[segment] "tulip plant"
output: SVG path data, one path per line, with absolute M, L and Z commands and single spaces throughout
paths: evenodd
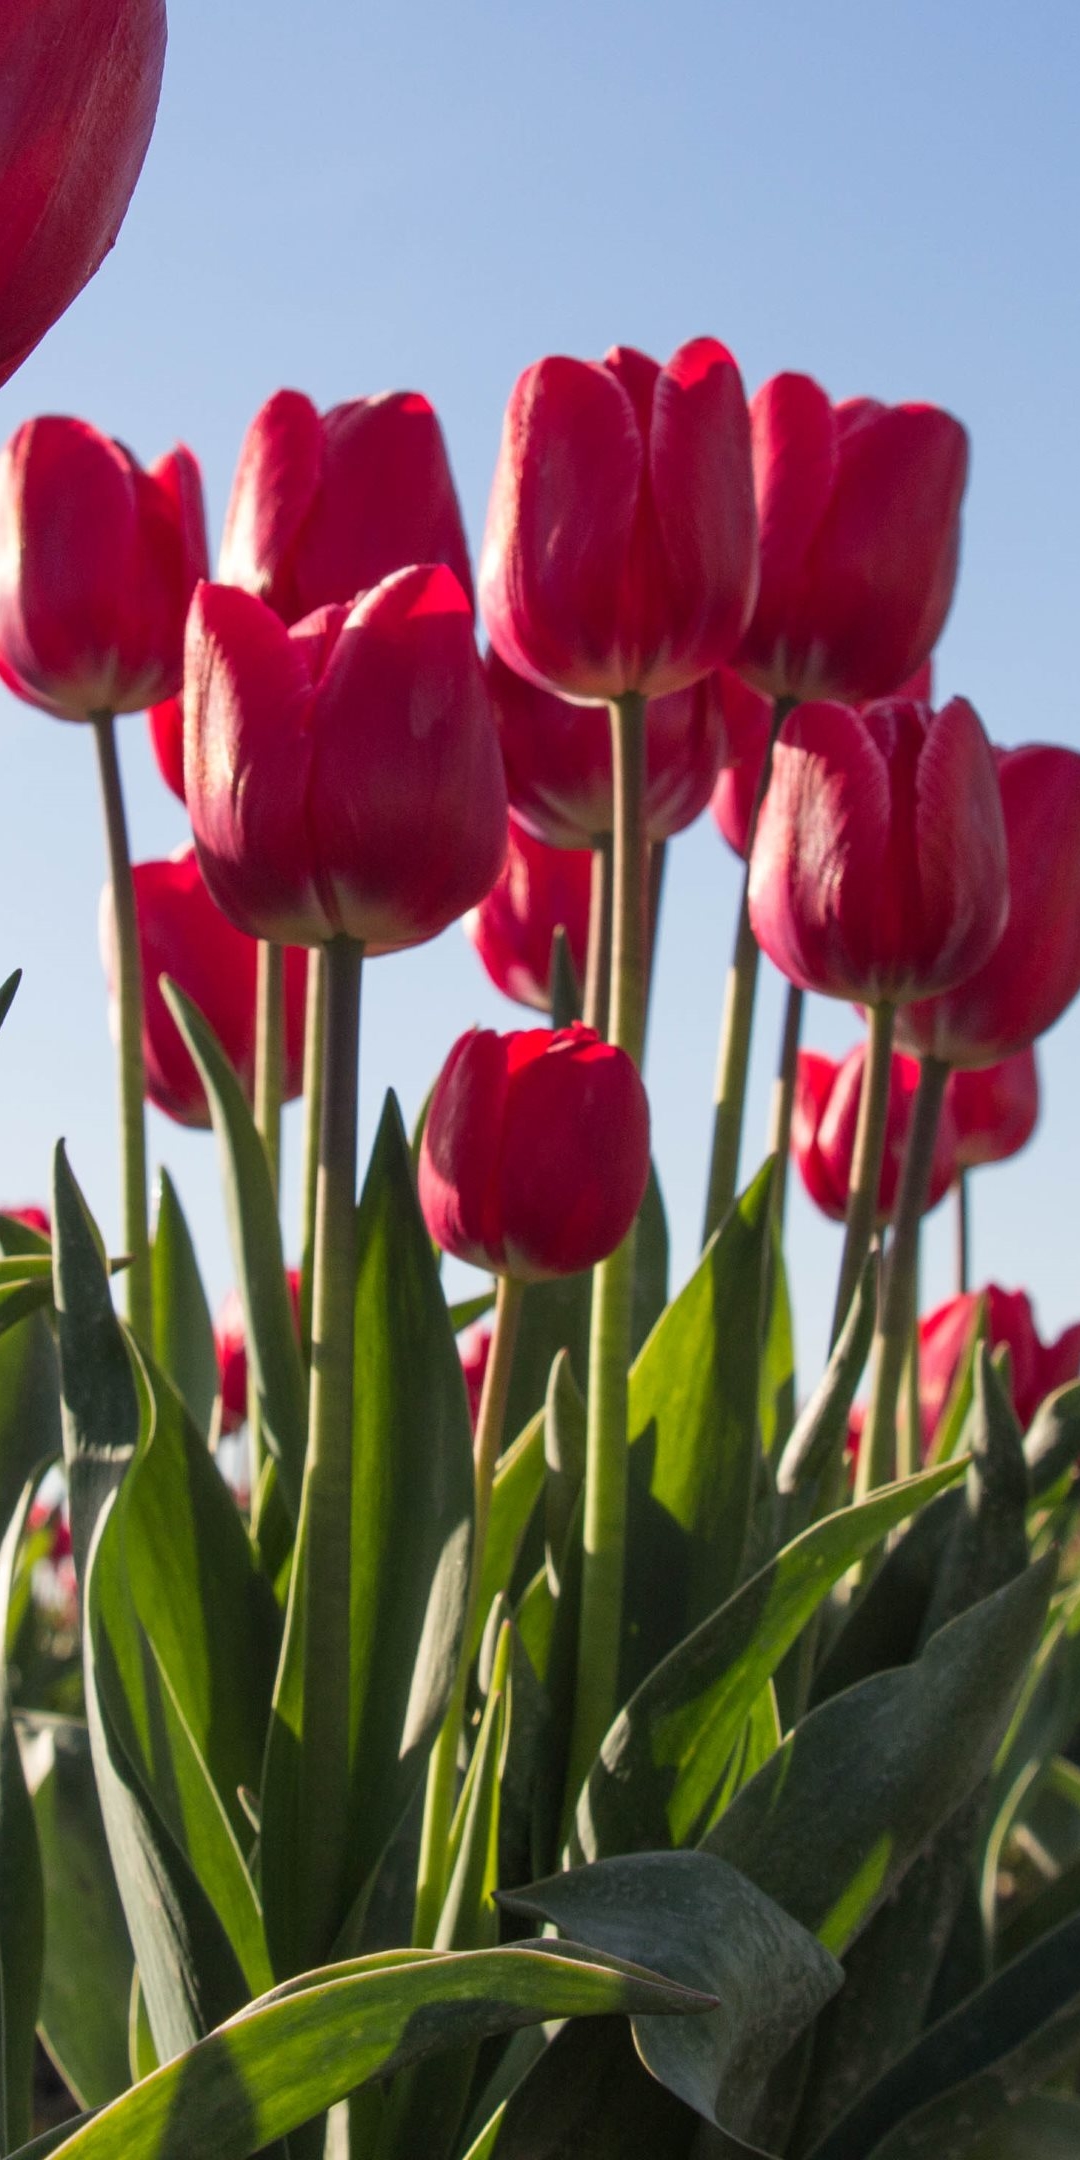
M 603 2160 L 1043 2160 L 1080 2151 L 1080 1325 L 1043 1346 L 1025 1294 L 970 1285 L 969 1180 L 1029 1141 L 1039 1113 L 1033 1044 L 1080 991 L 1080 754 L 1059 745 L 997 751 L 963 697 L 934 708 L 928 667 L 955 585 L 967 437 L 934 407 L 832 402 L 808 377 L 781 374 L 748 403 L 731 353 L 703 336 L 660 365 L 637 351 L 538 361 L 512 390 L 475 588 L 442 433 L 422 396 L 360 397 L 322 416 L 298 391 L 271 397 L 247 432 L 211 583 L 198 467 L 182 447 L 150 470 L 78 419 L 28 421 L 0 460 L 0 673 L 19 697 L 97 737 L 108 868 L 102 938 L 118 1053 L 124 1250 L 110 1256 L 61 1143 L 49 1205 L 0 1214 L 0 2159 L 535 2160 L 572 2152 Z M 7 225 L 0 243 L 0 369 L 9 374 L 83 283 L 125 208 L 154 116 L 165 22 L 150 0 L 11 0 L 0 29 Z M 726 997 L 702 1257 L 674 1290 L 642 1068 L 665 847 L 707 804 L 747 867 Z M 363 970 L 461 919 L 494 983 L 533 1012 L 528 1029 L 468 1031 L 449 1049 L 411 1136 L 391 1094 L 367 1165 L 357 1164 L 358 1063 Z M 144 1101 L 216 1135 L 238 1284 L 214 1329 L 192 1234 L 166 1170 L 148 1209 Z M 845 1226 L 829 1362 L 797 1386 L 783 1229 L 788 1152 L 819 1208 Z M 193 843 L 173 861 L 131 863 L 115 719 L 147 706 L 162 776 L 187 804 Z M 739 1183 L 746 1077 L 760 952 L 790 981 L 769 1160 Z M 952 1192 L 959 1222 L 957 1298 L 919 1317 L 919 1223 Z M 304 1096 L 303 1251 L 285 1255 L 278 1212 L 282 1102 Z M 799 1042 L 808 992 L 862 1007 L 868 1034 L 839 1066 Z M 61 2122 L 35 2119 L 42 2045 L 71 2101 Z M 474 1296 L 447 1301 L 444 1253 L 479 1270 Z

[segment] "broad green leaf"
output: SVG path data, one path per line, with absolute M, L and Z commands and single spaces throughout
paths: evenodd
M 457 1302 L 449 1307 L 449 1313 L 451 1324 L 456 1334 L 469 1327 L 492 1311 L 495 1303 L 495 1290 L 491 1289 L 474 1297 Z
M 94 1780 L 86 1726 L 73 1719 L 23 1714 L 18 1721 L 20 1744 L 36 1822 L 45 1886 L 45 1960 L 39 2023 L 48 2050 L 81 2108 L 94 2108 L 105 2104 L 128 2087 L 128 2004 L 132 1981 L 132 1951 L 114 1879 Z
M 604 1952 L 636 1961 L 646 1953 L 653 1967 L 718 2000 L 715 2012 L 673 2023 L 639 2016 L 633 2026 L 637 2048 L 651 2073 L 703 2117 L 737 2137 L 747 2135 L 770 2069 L 841 1985 L 842 1969 L 820 1943 L 735 1869 L 706 1852 L 642 1853 L 561 1874 L 508 1896 L 504 1902 Z
M 2 1026 L 10 1010 L 22 978 L 22 968 L 16 968 L 4 981 L 0 988 L 0 1026 Z
M 923 1627 L 923 1640 L 928 1639 L 939 1626 L 1023 1571 L 1028 1559 L 1026 1520 L 1030 1487 L 1019 1427 L 1011 1402 L 991 1363 L 986 1343 L 979 1343 L 975 1353 L 972 1407 L 964 1430 L 971 1457 L 963 1492 L 963 1501 L 944 1552 Z
M 61 1416 L 75 1562 L 80 1586 L 85 1582 L 87 1552 L 102 1508 L 119 1485 L 132 1458 L 140 1429 L 140 1409 L 133 1369 L 125 1337 L 113 1307 L 100 1236 L 72 1173 L 61 1141 L 54 1152 L 53 1191 L 53 1268 L 61 1392 Z
M 578 1804 L 571 1849 L 574 1856 L 592 1860 L 611 1853 L 653 1849 L 689 1843 L 705 1829 L 728 1759 L 755 1700 L 835 1581 L 889 1532 L 956 1477 L 964 1465 L 950 1465 L 883 1490 L 813 1526 L 757 1574 L 663 1661 L 633 1696 L 610 1729 Z
M 9 1697 L 9 1676 L 3 1647 L 18 1547 L 35 1486 L 30 1480 L 13 1513 L 0 1546 L 0 2149 L 8 2153 L 29 2136 L 32 2125 L 33 2053 L 44 1957 L 44 1889 L 34 1817 L 22 1766 Z
M 212 1321 L 191 1237 L 176 1190 L 166 1169 L 159 1171 L 156 1219 L 152 1251 L 153 1319 L 153 1351 L 156 1364 L 173 1385 L 199 1432 L 209 1435 L 218 1385 L 218 1369 Z
M 970 2149 L 968 2160 L 1075 2160 L 1080 2151 L 1080 2101 L 1057 2096 L 1043 2095 L 1021 2101 L 988 2137 Z
M 544 1413 L 545 1497 L 544 1520 L 546 1565 L 553 1592 L 558 1593 L 563 1558 L 585 1476 L 587 1453 L 587 1414 L 585 1400 L 576 1384 L 567 1354 L 563 1351 L 555 1361 L 550 1375 Z
M 1039 1499 L 1051 1492 L 1060 1479 L 1072 1468 L 1080 1453 L 1080 1382 L 1072 1382 L 1046 1398 L 1040 1406 L 1024 1440 L 1024 1451 L 1030 1478 L 1032 1498 Z
M 796 1421 L 778 1464 L 775 1484 L 792 1531 L 823 1510 L 817 1504 L 821 1495 L 835 1491 L 835 1478 L 845 1447 L 849 1416 L 870 1348 L 876 1316 L 878 1267 L 875 1256 L 871 1256 L 857 1285 L 842 1328 L 822 1379 Z M 795 1518 L 798 1500 L 802 1500 L 801 1522 Z
M 567 1351 L 578 1385 L 584 1389 L 587 1376 L 591 1273 L 586 1273 L 527 1285 L 522 1300 L 505 1420 L 506 1434 L 518 1435 L 544 1405 L 551 1366 L 560 1351 Z
M 522 1945 L 504 1949 L 442 1955 L 406 1951 L 314 1972 L 254 2004 L 53 2147 L 66 2160 L 191 2160 L 202 2152 L 220 2160 L 245 2160 L 374 2077 L 383 2077 L 442 2048 L 472 2045 L 493 2034 L 555 2018 L 619 2014 L 697 2013 L 710 2002 L 654 1975 L 565 1946 Z
M 419 1209 L 407 1143 L 392 1094 L 384 1109 L 358 1213 L 351 1506 L 312 1514 L 311 1495 L 318 1468 L 310 1465 L 264 1778 L 261 1859 L 267 1930 L 276 1971 L 293 1971 L 328 1953 L 348 1917 L 354 1926 L 378 1862 L 420 1783 L 451 1689 L 463 1622 L 474 1504 L 471 1430 L 461 1366 L 427 1231 Z M 320 1559 L 307 1542 L 315 1518 L 322 1534 L 340 1539 L 334 1570 L 349 1576 L 348 1673 L 328 1672 L 320 1646 L 307 1641 L 306 1577 Z M 343 1693 L 348 1705 L 347 1778 L 341 1792 L 327 1791 L 324 1767 L 304 1746 L 306 1675 Z
M 944 1404 L 929 1451 L 929 1459 L 934 1462 L 947 1460 L 966 1447 L 964 1428 L 973 1403 L 976 1353 L 979 1344 L 987 1341 L 987 1314 L 985 1298 L 981 1298 L 976 1306 L 948 1396 Z
M 758 1401 L 765 1279 L 770 1254 L 772 1169 L 769 1164 L 735 1205 L 709 1245 L 688 1284 L 661 1317 L 631 1370 L 629 1386 L 630 1502 L 626 1560 L 623 1686 L 627 1693 L 735 1588 L 744 1557 L 759 1466 Z
M 306 1444 L 307 1392 L 285 1273 L 278 1210 L 264 1147 L 242 1087 L 212 1029 L 195 1006 L 174 983 L 165 980 L 162 992 L 203 1081 L 221 1154 L 227 1220 L 243 1310 L 250 1371 L 258 1395 L 263 1433 L 280 1469 L 281 1488 L 294 1520 L 298 1513 Z
M 544 1486 L 544 1415 L 539 1411 L 499 1459 L 494 1480 L 471 1653 L 474 1658 L 495 1597 L 507 1593 L 528 1524 Z
M 59 1373 L 52 1335 L 45 1314 L 38 1312 L 0 1336 L 0 1537 L 6 1528 L 26 1482 L 37 1469 L 59 1457 L 63 1446 L 60 1415 Z M 0 1252 L 17 1250 L 38 1235 L 0 1215 Z M 38 1240 L 41 1251 L 47 1250 L 45 1240 Z
M 467 2160 L 584 2160 L 627 2160 L 640 2154 L 646 2160 L 693 2160 L 701 2127 L 701 2119 L 644 2070 L 623 2019 L 573 2020 L 565 2024 L 508 2096 L 499 2103 L 462 2158 Z
M 773 1222 L 769 1275 L 770 1291 L 761 1362 L 759 1390 L 759 1426 L 763 1455 L 769 1460 L 780 1454 L 788 1438 L 795 1418 L 795 1358 L 794 1327 L 788 1279 L 779 1229 Z
M 918 1514 L 892 1546 L 842 1624 L 816 1674 L 811 1699 L 816 1705 L 879 1672 L 907 1663 L 918 1654 L 928 1607 L 953 1528 L 964 1507 L 963 1490 L 947 1490 Z
M 635 1227 L 634 1280 L 631 1331 L 631 1355 L 636 1358 L 664 1311 L 668 1300 L 669 1240 L 664 1204 L 654 1164 L 650 1164 L 649 1178 Z M 580 1376 L 583 1383 L 586 1376 L 584 1372 Z

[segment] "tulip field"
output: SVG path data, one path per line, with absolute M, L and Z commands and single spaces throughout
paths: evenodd
M 662 362 L 626 343 L 590 359 L 547 353 L 511 384 L 475 565 L 438 415 L 420 391 L 362 391 L 329 409 L 282 388 L 249 421 L 213 561 L 199 461 L 183 444 L 150 466 L 82 416 L 24 417 L 0 453 L 0 679 L 57 743 L 93 747 L 108 879 L 99 926 L 116 1080 L 119 1239 L 99 1226 L 75 1150 L 56 1140 L 49 1190 L 0 1211 L 0 2160 L 1017 2160 L 1080 2154 L 1080 1323 L 1044 1342 L 1025 1291 L 979 1282 L 972 1263 L 971 1184 L 1029 1146 L 1040 1112 L 1039 1042 L 1080 994 L 1080 752 L 1055 737 L 999 747 L 970 700 L 935 688 L 935 654 L 955 593 L 971 446 L 962 421 L 933 403 L 832 398 L 809 373 L 776 373 L 750 396 L 728 346 L 698 334 Z M 164 0 L 11 0 L 0 26 L 0 383 L 16 374 L 97 270 L 125 216 L 153 130 L 166 47 Z M 705 811 L 740 865 L 695 1260 L 674 1274 L 643 1054 L 659 974 L 666 848 Z M 388 1091 L 369 1154 L 358 1138 L 366 971 L 461 923 L 509 1021 L 432 1043 L 430 1089 L 414 1121 Z M 213 1312 L 202 1235 L 167 1167 L 152 1190 L 146 1106 L 214 1135 L 236 1287 Z M 792 1180 L 840 1233 L 826 1359 L 796 1379 Z M 158 772 L 191 828 L 174 857 L 139 860 L 121 716 L 145 713 Z M 786 993 L 765 1161 L 752 1161 L 748 1078 L 763 956 Z M 954 1294 L 927 1309 L 919 1263 L 925 1217 L 954 1219 Z M 299 1249 L 284 1226 L 283 1107 L 294 1101 L 303 1150 Z M 813 1046 L 809 995 L 851 1007 L 857 1047 L 838 1059 Z M 0 968 L 0 1062 L 25 1006 L 16 951 Z

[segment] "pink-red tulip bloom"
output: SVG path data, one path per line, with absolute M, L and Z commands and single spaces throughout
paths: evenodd
M 492 1330 L 486 1323 L 478 1322 L 459 1339 L 459 1350 L 469 1403 L 470 1415 L 474 1431 L 477 1424 L 482 1393 L 491 1348 Z
M 226 1295 L 213 1326 L 219 1374 L 219 1393 L 221 1401 L 221 1433 L 229 1436 L 241 1429 L 247 1419 L 247 1354 L 242 1301 L 238 1290 L 233 1289 Z M 299 1336 L 300 1270 L 290 1269 L 286 1275 L 294 1323 Z
M 62 719 L 82 720 L 95 713 L 135 711 L 174 694 L 181 687 L 185 616 L 197 581 L 206 574 L 207 554 L 200 471 L 192 454 L 181 446 L 144 471 L 125 448 L 78 419 L 49 416 L 23 424 L 0 454 L 0 675 L 20 697 Z
M 226 517 L 218 577 L 259 596 L 290 625 L 328 604 L 343 605 L 401 568 L 420 563 L 446 563 L 471 600 L 472 588 L 468 550 L 442 432 L 432 406 L 417 392 L 390 393 L 348 401 L 321 415 L 303 393 L 286 389 L 272 396 L 255 417 L 244 440 Z
M 885 700 L 859 711 L 835 703 L 807 703 L 790 714 L 780 733 L 750 863 L 749 904 L 754 933 L 769 958 L 799 987 L 868 1004 L 893 1003 L 961 982 L 988 958 L 1005 925 L 1009 894 L 1005 829 L 993 751 L 970 704 L 955 698 L 938 713 L 907 701 Z
M 812 378 L 785 372 L 763 385 L 751 402 L 755 485 L 760 527 L 761 572 L 757 605 L 733 665 L 772 697 L 835 698 L 851 703 L 893 694 L 930 655 L 949 611 L 957 571 L 960 509 L 967 473 L 967 437 L 959 422 L 928 404 L 885 407 L 872 399 L 852 399 L 835 406 Z
M 556 929 L 563 928 L 578 983 L 583 983 L 587 956 L 592 858 L 588 850 L 556 849 L 542 844 L 511 816 L 509 823 L 507 858 L 500 876 L 486 897 L 464 917 L 464 928 L 492 982 L 508 997 L 539 1010 L 552 1009 L 552 950 Z
M 0 204 L 0 384 L 6 381 L 90 279 L 115 241 L 145 156 L 156 114 L 166 43 L 165 0 L 5 0 L 0 16 Z
M 757 584 L 757 545 L 747 408 L 737 365 L 722 344 L 701 337 L 681 347 L 664 367 L 631 348 L 615 347 L 599 362 L 548 356 L 523 372 L 510 397 L 494 481 L 479 576 L 480 606 L 492 645 L 506 664 L 536 683 L 579 698 L 603 700 L 634 690 L 653 697 L 685 687 L 727 660 L 749 619 Z
M 442 1249 L 477 1266 L 526 1281 L 571 1274 L 592 1266 L 616 1249 L 630 1229 L 643 1197 L 649 1170 L 649 1116 L 646 1094 L 631 1059 L 587 1028 L 576 1026 L 564 1031 L 534 1030 L 506 1034 L 472 1030 L 454 1045 L 435 1086 L 424 1131 L 419 1168 L 419 1198 L 431 1234 Z
M 0 1213 L 47 1238 L 51 1238 L 52 1233 L 51 1218 L 45 1210 L 35 1204 L 19 1206 L 5 1206 L 0 1209 Z
M 908 1006 L 898 1015 L 898 1032 L 906 1047 L 960 1067 L 978 1067 L 998 1062 L 1031 1044 L 1059 1018 L 1080 990 L 1080 753 L 1061 746 L 1034 744 L 996 754 L 1008 849 L 1010 907 L 1003 933 L 975 972 L 931 1000 Z
M 799 1051 L 791 1131 L 791 1151 L 808 1194 L 821 1210 L 839 1222 L 846 1214 L 866 1053 L 866 1043 L 859 1043 L 841 1063 L 809 1049 Z M 894 1054 L 891 1067 L 886 1128 L 876 1214 L 879 1225 L 890 1220 L 895 1209 L 911 1117 L 919 1081 L 918 1061 Z M 956 1176 L 956 1133 L 948 1107 L 940 1118 L 925 1210 L 937 1206 Z
M 189 617 L 185 670 L 185 786 L 200 862 L 210 891 L 230 919 L 249 934 L 284 943 L 319 944 L 343 933 L 382 950 L 428 940 L 485 895 L 499 873 L 506 851 L 507 805 L 501 758 L 467 596 L 445 566 L 422 566 L 399 572 L 346 607 L 325 608 L 289 629 L 256 597 L 226 585 L 203 585 Z
M 1052 1343 L 1043 1343 L 1036 1329 L 1030 1300 L 1024 1291 L 1009 1292 L 992 1283 L 980 1292 L 970 1292 L 953 1298 L 919 1321 L 919 1393 L 926 1442 L 932 1438 L 955 1380 L 974 1328 L 980 1299 L 986 1299 L 987 1333 L 991 1350 L 1006 1345 L 1010 1354 L 1013 1403 L 1022 1427 L 1027 1428 L 1046 1395 L 1077 1377 L 1080 1367 L 1080 1322 L 1068 1328 Z
M 181 696 L 175 696 L 154 706 L 147 716 L 152 749 L 159 771 L 166 784 L 182 803 L 185 799 L 183 768 L 183 701 Z
M 218 1037 L 251 1099 L 254 1078 L 257 944 L 223 916 L 205 887 L 194 850 L 189 847 L 173 858 L 134 865 L 133 876 L 144 995 L 143 1038 L 147 1099 L 179 1123 L 206 1128 L 211 1120 L 202 1084 L 159 987 L 162 974 L 172 977 L 199 1008 Z M 283 1096 L 288 1101 L 302 1091 L 307 953 L 293 948 L 285 954 Z M 111 999 L 115 999 L 117 971 L 111 885 L 102 895 L 101 944 Z
M 962 1170 L 1008 1159 L 1025 1146 L 1035 1130 L 1039 1113 L 1039 1082 L 1034 1051 L 1030 1047 L 994 1065 L 978 1070 L 952 1071 L 946 1089 L 945 1106 L 955 1125 L 957 1137 L 957 1163 Z

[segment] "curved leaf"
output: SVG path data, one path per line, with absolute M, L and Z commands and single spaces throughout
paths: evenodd
M 9 2153 L 31 2130 L 34 2042 L 44 1958 L 44 1889 L 34 1815 L 27 1789 L 10 1705 L 8 1670 L 4 1649 L 16 1556 L 35 1484 L 29 1481 L 0 1544 L 0 2148 Z
M 153 1294 L 153 1353 L 156 1364 L 171 1382 L 200 1433 L 209 1435 L 219 1380 L 213 1325 L 187 1223 L 174 1185 L 166 1169 L 159 1171 L 156 1218 L 151 1258 Z

